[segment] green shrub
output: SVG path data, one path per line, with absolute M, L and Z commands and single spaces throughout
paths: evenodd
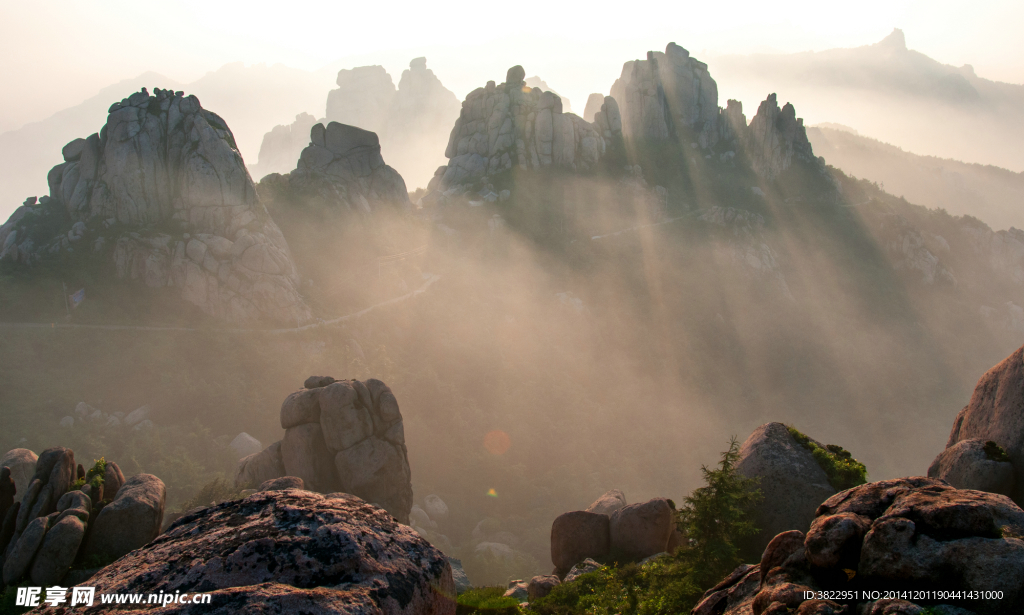
M 504 597 L 505 588 L 495 587 L 473 588 L 457 596 L 457 615 L 463 615 L 477 613 L 490 613 L 496 615 L 516 615 L 520 613 L 519 602 L 513 597 Z
M 988 460 L 1000 462 L 1008 462 L 1011 460 L 1003 448 L 993 441 L 987 441 L 984 445 L 983 450 Z
M 852 457 L 851 453 L 839 445 L 829 444 L 823 448 L 804 434 L 792 426 L 788 426 L 788 430 L 797 442 L 810 451 L 818 464 L 827 475 L 830 485 L 838 491 L 842 491 L 868 482 L 866 466 Z

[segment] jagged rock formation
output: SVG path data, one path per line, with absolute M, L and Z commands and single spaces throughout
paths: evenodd
M 107 462 L 100 475 L 87 475 L 83 467 L 75 464 L 74 453 L 70 449 L 55 447 L 44 451 L 39 455 L 31 481 L 20 502 L 15 502 L 4 512 L 0 529 L 0 567 L 2 571 L 2 585 L 12 585 L 24 581 L 43 586 L 56 585 L 64 579 L 75 562 L 91 561 L 96 557 L 114 559 L 146 544 L 158 535 L 164 510 L 165 488 L 159 478 L 144 473 L 126 480 L 115 462 Z M 9 476 L 6 466 L 0 476 Z M 76 479 L 84 479 L 85 484 L 75 483 Z
M 237 486 L 249 485 L 254 487 L 266 481 L 284 476 L 299 477 L 310 490 L 326 493 L 341 491 L 355 495 L 384 508 L 403 523 L 409 523 L 412 504 L 411 476 L 404 436 L 404 423 L 394 394 L 383 382 L 373 379 L 364 382 L 313 376 L 306 380 L 305 387 L 286 398 L 281 407 L 281 426 L 286 430 L 284 439 L 261 452 L 240 460 L 235 481 Z
M 777 535 L 766 548 L 759 565 L 740 567 L 707 593 L 691 613 L 695 615 L 731 615 L 788 612 L 811 613 L 921 613 L 923 605 L 936 607 L 935 612 L 975 613 L 979 615 L 1016 612 L 1024 608 L 1024 588 L 1019 581 L 1024 573 L 1024 542 L 1019 538 L 1024 528 L 1024 512 L 1004 496 L 954 488 L 939 480 L 916 477 L 869 483 L 834 495 L 821 505 L 808 532 L 790 531 Z M 978 599 L 952 597 L 924 602 L 882 597 L 866 597 L 863 591 L 848 592 L 849 599 L 820 600 L 812 592 L 843 590 L 910 590 L 952 592 L 977 591 L 983 589 L 995 593 L 978 595 Z
M 117 277 L 138 281 L 150 287 L 172 287 L 184 301 L 196 305 L 207 314 L 235 322 L 267 320 L 293 322 L 309 319 L 310 313 L 295 287 L 298 279 L 285 239 L 259 200 L 227 125 L 219 116 L 202 108 L 197 98 L 157 88 L 151 97 L 145 89 L 111 106 L 107 122 L 100 132 L 71 142 L 63 150 L 64 161 L 49 172 L 50 195 L 22 206 L 0 230 L 0 257 L 30 264 L 49 254 L 61 252 L 82 253 L 111 251 Z
M 287 175 L 270 175 L 261 182 L 261 190 L 265 190 L 273 202 L 280 198 L 292 202 L 302 202 L 308 207 L 334 209 L 352 213 L 370 214 L 382 208 L 399 211 L 410 206 L 405 181 L 393 168 L 385 164 L 381 154 L 381 148 L 377 134 L 352 126 L 331 122 L 326 125 L 315 123 L 310 132 L 310 144 L 302 150 L 296 169 Z
M 396 89 L 391 77 L 381 66 L 361 67 L 339 71 L 337 82 L 339 87 L 328 94 L 325 118 L 317 121 L 308 114 L 301 114 L 291 126 L 279 126 L 265 135 L 258 165 L 253 166 L 255 176 L 261 178 L 271 173 L 285 174 L 295 169 L 300 153 L 310 143 L 306 136 L 313 124 L 336 122 L 376 133 L 392 167 L 399 169 L 412 187 L 425 187 L 435 168 L 443 161 L 442 154 L 449 132 L 449 128 L 459 113 L 459 101 L 426 66 L 426 58 L 412 59 L 408 69 L 403 72 Z
M 798 443 L 783 423 L 768 423 L 755 430 L 741 446 L 739 459 L 736 465 L 737 472 L 749 478 L 758 478 L 763 499 L 754 512 L 754 523 L 760 531 L 753 541 L 755 549 L 763 549 L 775 534 L 789 530 L 806 530 L 813 519 L 818 506 L 837 491 L 829 482 L 828 477 L 809 451 Z
M 89 580 L 98 593 L 171 593 L 212 592 L 212 601 L 203 611 L 223 614 L 255 611 L 271 613 L 390 614 L 455 615 L 453 571 L 446 558 L 409 528 L 398 523 L 387 512 L 347 494 L 324 495 L 291 489 L 282 491 L 266 491 L 191 513 L 178 520 L 157 540 L 110 565 Z M 189 613 L 192 605 L 167 605 L 144 613 Z M 83 613 L 104 613 L 108 608 L 97 603 Z
M 272 130 L 264 135 L 261 145 L 257 164 L 249 165 L 249 170 L 253 178 L 257 180 L 271 173 L 287 173 L 293 170 L 301 152 L 309 143 L 309 136 L 311 128 L 318 122 L 315 117 L 307 113 L 299 113 L 292 124 L 275 126 Z
M 628 139 L 662 140 L 682 135 L 679 131 L 686 127 L 697 135 L 702 148 L 712 147 L 718 141 L 717 127 L 719 116 L 717 85 L 708 72 L 706 64 L 690 57 L 689 52 L 674 43 L 669 43 L 664 53 L 649 51 L 646 60 L 636 60 L 624 63 L 620 78 L 611 87 L 611 95 L 620 105 L 623 118 L 623 134 Z
M 524 87 L 524 68 L 516 66 L 509 69 L 504 83 L 497 85 L 492 81 L 468 94 L 459 117 L 452 129 L 445 156 L 450 159 L 441 179 L 439 189 L 446 190 L 457 185 L 471 184 L 488 175 L 510 170 L 515 164 L 524 169 L 554 166 L 584 171 L 594 166 L 605 152 L 606 144 L 603 131 L 573 114 L 563 113 L 561 99 L 553 93 Z
M 770 182 L 793 164 L 794 158 L 811 163 L 816 161 L 801 118 L 796 118 L 795 109 L 791 103 L 787 103 L 780 110 L 775 93 L 760 103 L 757 113 L 751 120 L 748 130 L 748 152 L 755 171 Z
M 1014 470 L 1014 479 L 1010 495 L 1019 506 L 1024 499 L 1024 443 L 1024 346 L 996 365 L 980 378 L 969 402 L 956 417 L 947 444 L 947 451 L 961 442 L 973 439 L 992 441 L 1004 450 Z
M 589 95 L 584 111 L 583 118 L 589 122 L 593 122 L 596 114 L 604 103 L 605 95 L 598 93 L 593 93 Z
M 563 113 L 572 113 L 571 105 L 568 98 L 560 94 L 553 89 L 544 81 L 538 76 L 533 76 L 525 79 L 525 86 L 532 88 L 537 88 L 543 91 L 549 91 L 558 96 L 562 104 Z M 592 122 L 594 120 L 587 120 Z

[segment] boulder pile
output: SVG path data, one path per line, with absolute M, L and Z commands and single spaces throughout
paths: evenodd
M 455 615 L 453 571 L 444 555 L 385 511 L 348 494 L 323 495 L 294 489 L 265 491 L 191 513 L 179 519 L 155 541 L 108 566 L 90 580 L 97 593 L 212 593 L 211 604 L 199 607 L 172 604 L 143 610 L 147 613 L 185 613 L 201 607 L 203 613 L 229 614 L 237 612 L 426 615 Z M 107 607 L 98 602 L 83 613 L 106 613 Z
M 397 400 L 387 385 L 378 380 L 336 380 L 330 377 L 312 376 L 305 381 L 305 387 L 288 396 L 282 404 L 280 418 L 285 437 L 262 451 L 243 458 L 239 463 L 234 484 L 239 487 L 255 487 L 271 479 L 289 476 L 301 478 L 307 489 L 323 493 L 346 492 L 382 507 L 403 523 L 409 523 L 412 504 L 411 476 L 404 436 L 404 424 Z
M 145 88 L 110 107 L 106 125 L 97 133 L 70 142 L 62 150 L 64 161 L 48 172 L 49 196 L 27 201 L 0 229 L 0 258 L 31 264 L 50 254 L 66 252 L 81 258 L 96 253 L 111 260 L 118 278 L 135 280 L 150 287 L 171 287 L 184 300 L 212 316 L 235 322 L 266 320 L 291 323 L 307 320 L 311 313 L 297 290 L 298 276 L 285 239 L 260 201 L 227 124 L 218 115 L 202 108 L 197 97 L 157 88 L 151 96 Z
M 0 472 L 0 564 L 4 586 L 26 581 L 39 586 L 55 585 L 67 576 L 72 567 L 93 568 L 118 558 L 148 543 L 159 534 L 165 503 L 165 488 L 160 478 L 143 473 L 126 480 L 116 462 L 99 464 L 87 473 L 82 465 L 76 465 L 73 450 L 57 447 L 43 451 L 38 457 L 31 480 L 19 501 L 14 500 L 15 484 L 10 467 L 5 465 Z M 16 449 L 3 456 L 5 461 L 32 458 L 22 449 Z
M 616 561 L 622 563 L 639 561 L 654 555 L 673 551 L 681 544 L 682 536 L 676 527 L 674 502 L 665 498 L 655 498 L 643 503 L 628 505 L 622 491 L 612 489 L 594 502 L 587 510 L 563 513 L 553 521 L 551 532 L 551 557 L 555 567 L 554 574 L 563 579 L 576 565 L 589 559 L 604 562 Z
M 830 614 L 849 613 L 923 615 L 927 606 L 936 613 L 979 614 L 1015 613 L 1024 611 L 1024 512 L 1006 496 L 954 488 L 943 481 L 919 476 L 869 483 L 835 494 L 820 506 L 808 531 L 791 530 L 775 536 L 766 548 L 759 565 L 743 565 L 705 594 L 703 599 L 692 611 L 692 615 L 729 615 L 773 613 Z M 834 599 L 820 599 L 812 592 L 828 591 Z M 885 590 L 900 590 L 900 596 L 884 596 Z

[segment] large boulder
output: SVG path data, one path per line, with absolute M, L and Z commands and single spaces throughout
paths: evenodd
M 562 514 L 554 520 L 551 530 L 551 559 L 559 573 L 563 575 L 570 571 L 575 564 L 589 558 L 605 559 L 611 549 L 610 519 L 608 515 L 584 511 L 574 511 Z
M 305 381 L 306 387 L 288 396 L 281 407 L 281 424 L 286 430 L 283 441 L 240 461 L 235 483 L 237 487 L 246 484 L 254 487 L 272 479 L 287 476 L 299 477 L 307 489 L 324 493 L 341 491 L 355 495 L 386 509 L 403 523 L 408 523 L 412 504 L 411 476 L 404 434 L 404 424 L 397 400 L 391 390 L 380 380 L 336 380 L 332 377 L 312 376 Z M 439 510 L 445 504 L 438 499 L 432 505 Z
M 20 502 L 26 492 L 33 475 L 38 458 L 36 454 L 30 450 L 22 448 L 10 450 L 0 458 L 0 468 L 8 466 L 17 491 L 14 496 L 14 502 Z
M 92 529 L 82 549 L 82 558 L 94 556 L 104 559 L 113 559 L 124 555 L 147 544 L 159 535 L 165 507 L 166 491 L 164 483 L 158 477 L 148 474 L 140 474 L 128 479 L 111 502 L 102 509 L 94 521 Z
M 666 552 L 675 527 L 675 504 L 666 498 L 655 498 L 646 502 L 628 505 L 614 512 L 610 517 L 611 556 L 629 561 L 638 561 L 653 555 Z
M 980 378 L 967 406 L 962 409 L 955 420 L 946 447 L 950 448 L 964 440 L 975 439 L 994 442 L 1004 449 L 1015 471 L 1015 481 L 1011 496 L 1018 505 L 1024 504 L 1024 480 L 1018 477 L 1024 477 L 1024 347 L 1022 347 L 987 372 Z
M 455 614 L 455 587 L 448 559 L 409 528 L 396 522 L 390 514 L 349 494 L 322 495 L 305 491 L 288 490 L 263 492 L 192 513 L 179 519 L 160 538 L 103 569 L 88 581 L 99 593 L 173 593 L 213 592 L 212 603 L 201 612 L 224 612 L 261 613 L 411 614 L 442 615 Z M 155 611 L 161 613 L 200 612 L 189 605 L 171 605 Z M 82 612 L 100 614 L 108 609 L 98 603 Z
M 57 253 L 79 260 L 97 257 L 107 261 L 109 275 L 154 288 L 163 288 L 211 316 L 234 322 L 270 321 L 293 324 L 311 319 L 310 311 L 298 291 L 299 277 L 285 240 L 256 193 L 230 129 L 221 117 L 201 107 L 198 98 L 156 88 L 152 96 L 144 89 L 111 106 L 106 123 L 99 132 L 68 145 L 74 155 L 52 169 L 47 178 L 51 193 L 30 208 L 37 215 L 14 217 L 0 229 L 4 245 L 0 257 L 30 264 Z
M 736 465 L 737 472 L 749 478 L 757 478 L 763 498 L 755 511 L 753 522 L 761 530 L 753 540 L 755 550 L 763 550 L 773 536 L 788 530 L 807 530 L 819 505 L 836 492 L 829 482 L 828 477 L 809 451 L 798 442 L 783 423 L 767 423 L 754 431 L 741 446 L 739 459 Z
M 957 489 L 938 479 L 911 477 L 865 484 L 836 494 L 821 505 L 806 536 L 791 530 L 771 540 L 759 566 L 738 571 L 707 593 L 692 613 L 732 615 L 775 612 L 824 613 L 921 613 L 923 606 L 933 606 L 936 612 L 957 612 L 958 607 L 979 615 L 1021 612 L 1024 607 L 1024 543 L 1024 512 L 1004 495 Z M 877 591 L 894 590 L 940 591 L 949 596 L 943 605 L 915 603 L 914 597 L 898 603 L 859 595 L 841 603 L 806 598 L 818 591 L 833 592 L 855 588 Z M 1002 592 L 958 597 L 956 592 Z M 756 569 L 759 582 L 751 580 Z
M 1003 451 L 993 442 L 975 438 L 960 441 L 940 453 L 929 467 L 927 476 L 942 479 L 957 488 L 984 491 L 1010 496 L 1013 492 L 1014 482 L 1014 469 Z

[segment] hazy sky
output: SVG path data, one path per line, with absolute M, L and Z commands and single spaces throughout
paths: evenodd
M 674 41 L 705 58 L 719 54 L 764 51 L 790 52 L 862 45 L 878 41 L 898 26 L 905 31 L 909 47 L 950 65 L 972 64 L 981 77 L 1016 83 L 1024 83 L 1024 2 L 1009 0 L 971 2 L 903 0 L 810 1 L 775 3 L 735 1 L 724 4 L 711 2 L 575 3 L 526 0 L 510 4 L 450 0 L 446 2 L 315 2 L 306 0 L 231 2 L 213 0 L 169 2 L 84 1 L 36 2 L 0 1 L 0 131 L 9 130 L 84 100 L 106 85 L 152 70 L 185 84 L 228 62 L 283 64 L 312 71 L 343 57 L 350 65 L 381 63 L 397 78 L 410 58 L 424 54 L 444 84 L 461 97 L 490 78 L 502 82 L 506 68 L 518 63 L 570 98 L 581 113 L 588 92 L 607 91 L 625 61 Z M 725 100 L 729 84 L 719 84 Z

